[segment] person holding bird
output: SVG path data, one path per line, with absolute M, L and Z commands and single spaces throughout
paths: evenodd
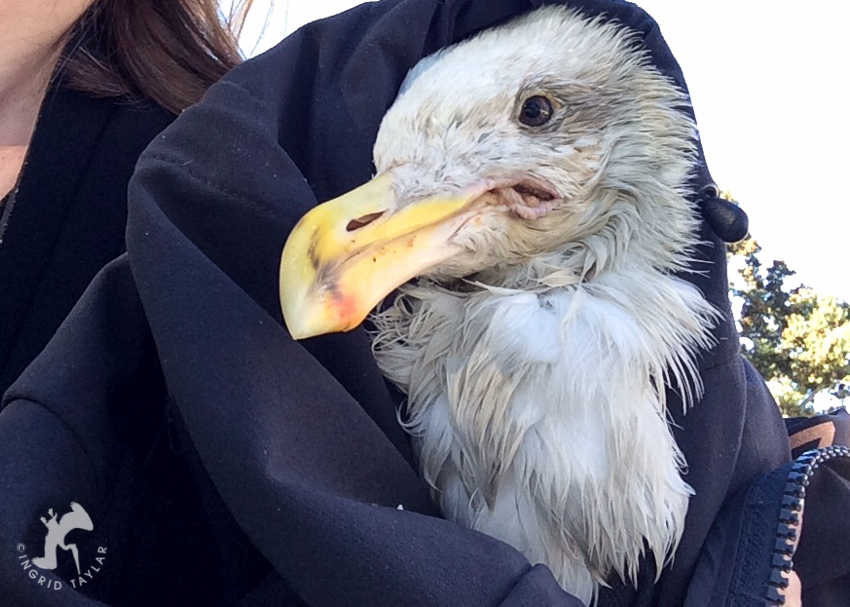
M 799 603 L 827 607 L 850 589 L 850 559 L 840 552 L 849 527 L 828 514 L 850 497 L 850 452 L 840 441 L 843 419 L 832 418 L 833 439 L 799 455 L 764 383 L 740 354 L 728 294 L 723 241 L 743 236 L 744 212 L 721 201 L 703 155 L 683 75 L 652 18 L 631 3 L 605 0 L 529 3 L 524 0 L 383 0 L 304 27 L 269 52 L 233 70 L 143 153 L 129 187 L 127 255 L 104 267 L 53 341 L 6 395 L 0 421 L 0 478 L 17 493 L 1 502 L 0 535 L 22 542 L 46 484 L 14 472 L 26 464 L 67 480 L 60 491 L 96 505 L 118 553 L 141 580 L 163 571 L 137 553 L 135 521 L 170 531 L 203 551 L 206 605 L 532 606 L 669 607 Z M 97 598 L 107 604 L 163 604 L 155 590 L 136 584 L 131 595 L 119 585 Z M 177 485 L 188 477 L 199 498 L 189 502 L 150 500 L 150 487 Z M 192 604 L 188 593 L 205 591 L 190 572 L 169 586 L 166 602 Z M 33 593 L 0 558 L 0 579 L 28 600 Z M 148 477 L 142 463 L 163 456 L 175 466 Z M 21 438 L 37 435 L 57 446 L 48 454 Z M 182 546 L 172 546 L 189 568 L 196 558 Z M 156 556 L 165 546 L 159 534 L 146 544 Z

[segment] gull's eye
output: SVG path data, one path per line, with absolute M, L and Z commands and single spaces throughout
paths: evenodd
M 522 124 L 533 127 L 541 126 L 547 122 L 552 118 L 554 112 L 552 102 L 545 96 L 536 95 L 528 98 L 523 103 L 519 115 L 519 119 Z

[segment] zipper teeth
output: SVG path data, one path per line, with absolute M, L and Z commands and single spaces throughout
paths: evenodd
M 816 470 L 822 463 L 840 457 L 850 457 L 850 448 L 843 446 L 831 446 L 821 449 L 814 449 L 806 452 L 796 459 L 788 475 L 782 499 L 782 507 L 778 523 L 771 564 L 771 571 L 766 593 L 766 605 L 785 605 L 785 599 L 779 592 L 788 586 L 789 581 L 786 576 L 793 568 L 793 557 L 797 535 L 797 526 L 799 522 L 807 487 Z
M 6 229 L 8 225 L 13 206 L 15 205 L 16 197 L 18 187 L 16 184 L 11 191 L 3 198 L 5 202 L 1 208 L 0 206 L 0 245 L 2 245 L 5 235 Z

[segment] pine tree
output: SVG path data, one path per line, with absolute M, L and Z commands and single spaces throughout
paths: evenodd
M 819 295 L 803 284 L 789 288 L 785 282 L 796 273 L 782 261 L 775 260 L 766 269 L 759 258 L 762 249 L 751 236 L 729 247 L 730 257 L 739 256 L 744 258 L 745 266 L 739 271 L 744 283 L 742 288 L 731 286 L 731 294 L 741 301 L 739 324 L 743 353 L 766 380 L 784 415 L 812 415 L 811 402 L 818 393 L 825 390 L 842 399 L 850 394 L 850 305 L 833 297 Z

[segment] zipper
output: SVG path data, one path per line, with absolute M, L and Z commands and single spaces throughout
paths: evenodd
M 779 591 L 788 587 L 789 581 L 786 576 L 793 568 L 793 556 L 797 539 L 797 529 L 806 493 L 806 489 L 819 466 L 828 461 L 841 457 L 850 458 L 850 448 L 843 446 L 831 446 L 807 451 L 795 460 L 787 477 L 782 499 L 782 507 L 778 523 L 771 566 L 771 572 L 765 595 L 767 605 L 785 605 L 785 599 Z
M 15 203 L 18 186 L 16 184 L 10 192 L 2 199 L 3 203 L 0 207 L 0 246 L 2 246 L 5 234 L 10 218 L 11 213 Z

